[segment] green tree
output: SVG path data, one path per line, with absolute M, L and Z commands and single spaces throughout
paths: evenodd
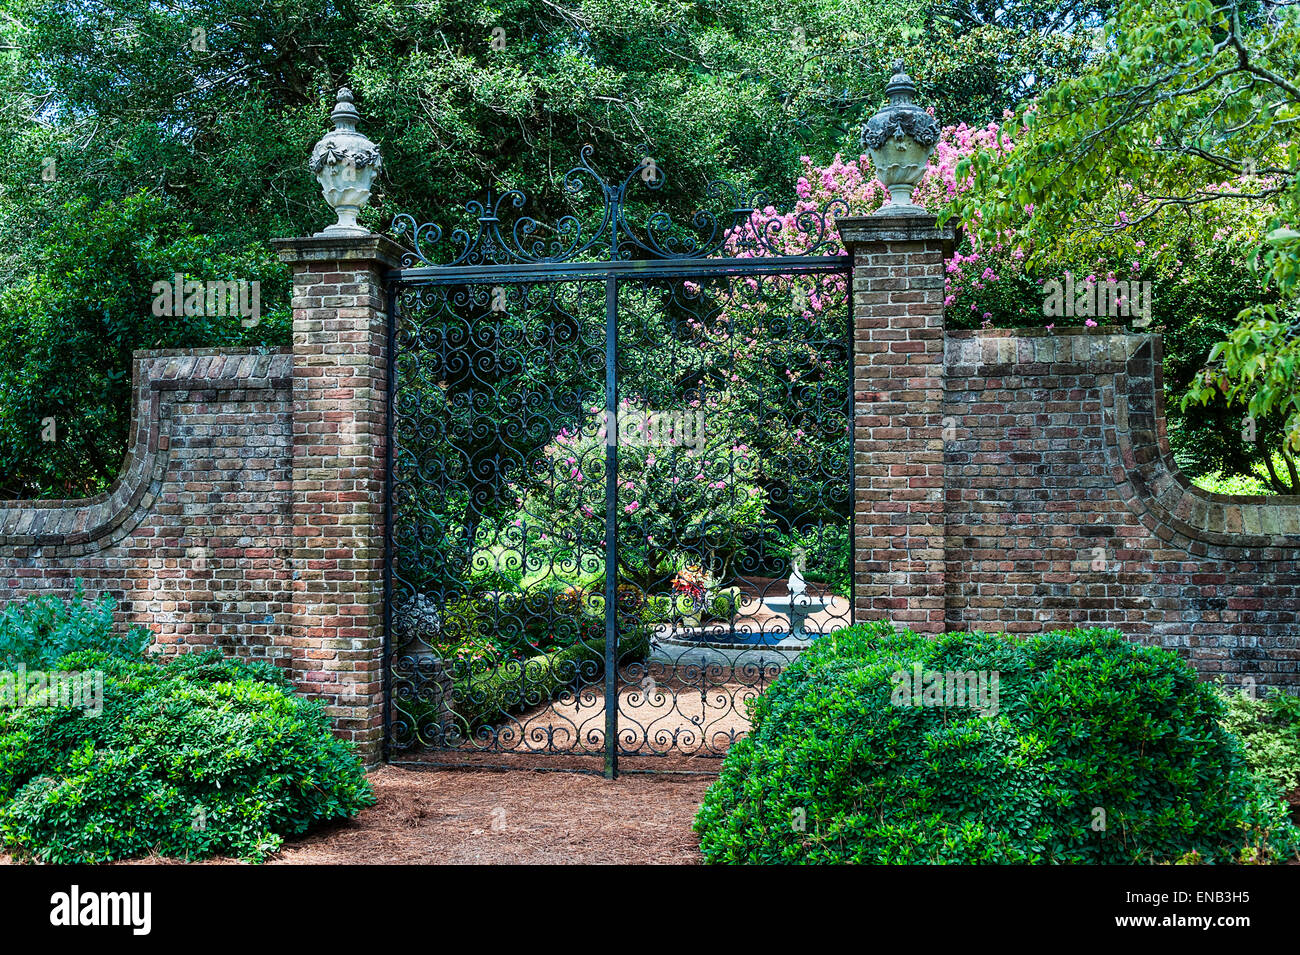
M 1017 118 L 1023 130 L 1012 153 L 980 152 L 958 168 L 959 175 L 974 175 L 974 186 L 952 210 L 992 245 L 1012 229 L 1023 243 L 1031 265 L 1061 257 L 1081 243 L 1122 256 L 1145 231 L 1177 228 L 1208 239 L 1226 223 L 1253 231 L 1250 263 L 1271 289 L 1241 310 L 1237 328 L 1207 356 L 1212 368 L 1193 382 L 1181 405 L 1238 405 L 1279 438 L 1277 447 L 1288 463 L 1300 448 L 1300 381 L 1295 340 L 1300 327 L 1300 233 L 1294 229 L 1300 209 L 1300 144 L 1293 133 L 1300 109 L 1300 11 L 1295 6 L 1247 0 L 1124 0 L 1116 5 L 1101 37 L 1101 51 L 1080 75 L 1065 79 L 1024 107 Z M 1275 476 L 1275 487 L 1293 486 Z
M 214 238 L 195 235 L 175 209 L 157 196 L 141 195 L 96 205 L 86 198 L 72 202 L 58 212 L 60 228 L 51 230 L 33 272 L 0 293 L 0 491 L 9 496 L 51 494 L 72 497 L 92 494 L 118 476 L 131 406 L 131 351 L 136 348 L 265 344 L 284 339 L 289 321 L 283 294 L 288 282 L 283 267 L 260 245 L 225 250 Z M 278 307 L 273 300 L 259 317 L 153 314 L 154 282 L 172 282 L 176 273 L 204 279 L 255 281 L 280 292 Z

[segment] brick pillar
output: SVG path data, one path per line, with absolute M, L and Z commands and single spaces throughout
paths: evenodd
M 294 604 L 290 641 L 294 680 L 303 691 L 323 702 L 339 736 L 352 740 L 368 765 L 379 762 L 383 741 L 383 585 L 387 370 L 387 272 L 400 262 L 400 250 L 391 240 L 377 235 L 354 237 L 314 237 L 276 240 L 279 255 L 293 269 L 293 458 Z
M 854 544 L 855 622 L 888 619 L 919 632 L 942 633 L 945 614 L 943 343 L 944 260 L 955 239 L 951 227 L 937 227 L 935 217 L 898 215 L 839 219 L 837 225 L 853 260 L 854 464 L 855 479 Z

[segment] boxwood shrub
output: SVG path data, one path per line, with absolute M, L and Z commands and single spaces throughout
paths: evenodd
M 214 652 L 184 654 L 166 662 L 155 658 L 126 659 L 97 651 L 79 651 L 56 662 L 58 670 L 103 673 L 102 711 L 38 705 L 40 700 L 0 712 L 0 842 L 19 858 L 56 863 L 92 863 L 151 853 L 192 859 L 222 853 L 258 861 L 281 846 L 283 839 L 324 821 L 345 818 L 373 802 L 373 793 L 351 748 L 333 736 L 319 706 L 295 694 L 278 670 L 268 665 L 239 663 Z
M 1300 789 L 1300 698 L 1275 690 L 1262 698 L 1225 688 L 1224 693 L 1227 710 L 1225 725 L 1243 744 L 1246 760 L 1253 771 L 1276 787 L 1283 794 Z
M 753 732 L 732 747 L 695 820 L 705 858 L 710 862 L 1007 863 L 1123 863 L 1269 861 L 1292 857 L 1300 844 L 1279 798 L 1247 770 L 1237 741 L 1221 724 L 1225 706 L 1219 693 L 1173 653 L 1129 642 L 1112 630 L 1073 630 L 1020 639 L 997 635 L 957 634 L 928 638 L 883 623 L 853 628 L 818 640 L 787 669 L 754 707 Z M 921 672 L 998 674 L 996 713 L 956 706 L 912 705 L 910 695 L 896 693 L 901 673 Z
M 50 670 L 56 661 L 68 653 L 81 650 L 96 650 L 127 657 L 138 656 L 153 639 L 146 627 L 136 626 L 124 629 L 114 626 L 115 601 L 105 593 L 93 602 L 86 601 L 82 581 L 78 578 L 68 601 L 54 594 L 31 595 L 24 600 L 11 603 L 0 612 L 0 667 L 11 670 L 21 664 L 30 669 Z

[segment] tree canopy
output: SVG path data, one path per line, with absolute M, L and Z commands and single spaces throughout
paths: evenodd
M 1013 153 L 985 151 L 970 158 L 958 172 L 973 177 L 973 187 L 952 210 L 992 244 L 1014 235 L 1033 265 L 1052 262 L 1082 243 L 1123 255 L 1151 231 L 1176 231 L 1208 240 L 1223 232 L 1242 230 L 1250 263 L 1268 289 L 1240 310 L 1238 326 L 1208 354 L 1210 366 L 1182 398 L 1183 407 L 1224 403 L 1242 408 L 1252 420 L 1281 419 L 1284 436 L 1279 449 L 1291 478 L 1282 486 L 1297 486 L 1293 455 L 1300 450 L 1300 285 L 1300 143 L 1295 134 L 1300 111 L 1300 9 L 1295 4 L 1249 0 L 1121 0 L 1100 35 L 1100 50 L 1079 75 L 1066 78 L 1020 108 L 1017 118 L 1023 129 Z M 1239 284 L 1224 274 L 1222 291 L 1227 298 Z M 1274 480 L 1271 455 L 1263 454 Z

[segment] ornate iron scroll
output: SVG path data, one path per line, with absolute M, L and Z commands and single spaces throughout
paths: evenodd
M 564 179 L 571 192 L 596 186 L 603 211 L 590 231 L 569 216 L 548 231 L 524 215 L 506 225 L 502 210 L 526 204 L 519 192 L 468 206 L 478 225 L 452 234 L 456 251 L 445 265 L 428 267 L 442 233 L 404 217 L 397 233 L 416 245 L 396 283 L 391 344 L 387 677 L 389 688 L 388 739 L 390 759 L 482 765 L 561 757 L 564 768 L 679 767 L 674 758 L 718 757 L 749 728 L 746 704 L 814 640 L 851 622 L 851 442 L 849 283 L 846 260 L 835 253 L 833 223 L 826 210 L 782 217 L 717 183 L 707 193 L 725 213 L 698 213 L 680 230 L 665 213 L 634 231 L 624 217 L 629 188 L 663 186 L 635 171 L 613 186 L 594 174 L 585 149 L 582 164 Z M 656 274 L 573 272 L 571 262 L 633 262 L 639 259 L 674 263 Z M 481 266 L 506 266 L 483 278 Z
M 666 211 L 651 212 L 642 223 L 629 219 L 629 203 L 638 189 L 650 194 L 662 191 L 669 179 L 661 167 L 648 155 L 620 180 L 605 180 L 591 164 L 592 146 L 582 147 L 580 163 L 563 176 L 563 193 L 576 204 L 593 197 L 600 205 L 587 219 L 570 213 L 547 225 L 525 213 L 529 197 L 521 190 L 510 190 L 467 203 L 465 208 L 475 225 L 458 227 L 445 234 L 441 225 L 432 222 L 418 223 L 409 213 L 394 217 L 392 235 L 411 248 L 402 263 L 404 267 L 561 263 L 596 260 L 675 259 L 831 254 L 839 250 L 834 218 L 848 214 L 847 204 L 837 199 L 821 208 L 800 210 L 788 218 L 780 217 L 764 192 L 745 198 L 739 188 L 724 180 L 711 180 L 705 188 L 705 204 L 684 222 L 678 222 Z

